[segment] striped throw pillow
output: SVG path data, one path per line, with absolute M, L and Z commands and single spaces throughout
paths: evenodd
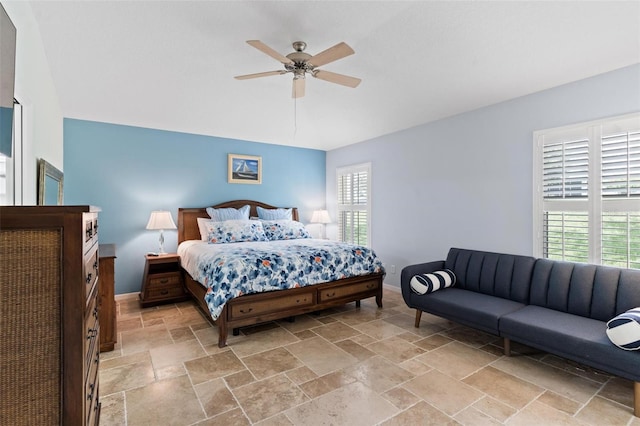
M 606 333 L 612 343 L 624 350 L 640 350 L 640 307 L 626 311 L 607 322 L 607 328 Z
M 437 271 L 430 273 L 417 275 L 413 276 L 410 282 L 411 288 L 413 292 L 421 295 L 426 294 L 448 287 L 455 285 L 456 279 L 455 275 L 450 269 L 444 269 L 446 270 Z

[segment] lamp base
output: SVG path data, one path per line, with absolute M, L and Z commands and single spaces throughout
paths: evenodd
M 166 252 L 164 250 L 164 239 L 163 230 L 160 230 L 159 243 L 159 249 L 158 254 L 161 255 L 166 254 Z

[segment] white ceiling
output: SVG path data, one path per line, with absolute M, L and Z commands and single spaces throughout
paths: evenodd
M 31 1 L 63 113 L 67 117 L 254 141 L 329 150 L 634 64 L 640 62 L 640 1 L 502 1 L 156 1 Z M 360 86 L 353 89 L 308 77 L 305 97 L 294 101 L 291 97 L 291 74 L 239 81 L 232 76 L 280 69 L 283 65 L 244 42 L 256 38 L 285 55 L 293 51 L 291 43 L 299 39 L 308 43 L 307 52 L 313 55 L 343 40 L 357 53 L 319 68 L 362 78 Z

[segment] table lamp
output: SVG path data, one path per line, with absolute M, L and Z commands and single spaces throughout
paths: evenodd
M 149 220 L 147 224 L 146 229 L 153 230 L 160 230 L 159 243 L 159 250 L 158 254 L 167 254 L 164 250 L 164 238 L 163 231 L 166 229 L 177 229 L 175 224 L 169 211 L 152 211 Z
M 326 238 L 325 235 L 325 227 L 327 223 L 331 223 L 331 220 L 329 214 L 327 210 L 315 210 L 312 215 L 311 221 L 309 222 L 314 223 L 318 223 L 322 224 L 322 229 L 321 238 Z

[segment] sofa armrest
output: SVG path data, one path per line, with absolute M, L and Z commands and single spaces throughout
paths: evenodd
M 402 294 L 406 304 L 410 307 L 414 307 L 410 302 L 410 297 L 412 293 L 410 286 L 411 278 L 415 275 L 420 274 L 424 274 L 444 269 L 445 261 L 442 260 L 406 266 L 401 272 L 401 286 Z

